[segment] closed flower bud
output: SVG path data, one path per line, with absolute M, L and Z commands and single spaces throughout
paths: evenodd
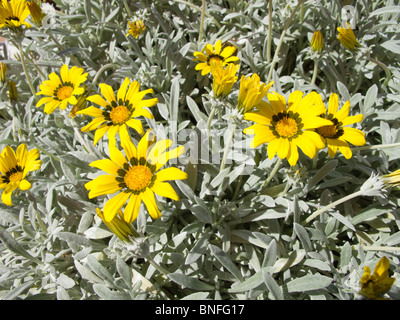
M 16 103 L 18 100 L 18 94 L 15 81 L 9 80 L 8 83 L 9 90 L 7 92 L 9 99 L 11 103 Z
M 311 47 L 314 52 L 316 52 L 321 53 L 324 47 L 324 40 L 321 31 L 315 31 L 312 37 L 311 42 Z
M 36 26 L 40 27 L 41 25 L 42 27 L 42 21 L 45 16 L 45 15 L 42 11 L 41 7 L 33 0 L 29 2 L 27 2 L 27 3 L 32 19 Z
M 6 65 L 2 62 L 1 61 L 0 68 L 0 81 L 3 85 L 6 81 L 6 73 L 8 69 Z

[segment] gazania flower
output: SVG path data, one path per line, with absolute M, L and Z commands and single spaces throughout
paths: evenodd
M 128 33 L 126 34 L 127 38 L 130 34 L 131 35 L 136 39 L 138 38 L 140 34 L 142 34 L 145 29 L 144 21 L 141 19 L 137 20 L 132 22 L 128 21 L 129 29 Z
M 32 26 L 25 21 L 30 13 L 25 0 L 13 0 L 9 1 L 5 0 L 2 0 L 0 7 L 0 28 L 8 28 L 12 30 L 21 28 L 23 25 L 28 28 Z
M 228 63 L 232 63 L 238 61 L 239 59 L 238 57 L 233 55 L 237 49 L 232 46 L 227 46 L 222 49 L 222 44 L 221 40 L 218 40 L 215 45 L 215 49 L 210 43 L 206 45 L 201 52 L 197 51 L 193 53 L 196 58 L 192 61 L 202 61 L 196 65 L 195 70 L 201 70 L 201 73 L 203 76 L 211 72 L 211 66 L 212 62 L 222 63 L 223 67 L 227 65 Z
M 153 144 L 150 140 L 151 130 L 147 131 L 136 147 L 130 139 L 126 126 L 120 130 L 121 144 L 125 152 L 125 156 L 115 145 L 110 144 L 110 159 L 105 159 L 92 162 L 90 165 L 105 171 L 108 175 L 102 175 L 85 184 L 86 189 L 89 190 L 89 198 L 92 198 L 108 194 L 118 193 L 107 201 L 103 209 L 105 221 L 110 222 L 115 216 L 119 209 L 127 203 L 123 215 L 124 220 L 128 223 L 133 222 L 138 216 L 141 203 L 143 201 L 151 217 L 155 219 L 160 218 L 161 214 L 155 198 L 155 194 L 175 200 L 179 200 L 178 196 L 170 184 L 165 181 L 172 180 L 181 180 L 187 178 L 187 174 L 176 167 L 171 167 L 160 170 L 167 162 L 170 159 L 176 158 L 184 152 L 184 148 L 181 146 L 171 150 L 166 151 L 172 144 L 172 140 L 161 140 Z
M 333 93 L 330 96 L 328 110 L 327 114 L 320 115 L 323 118 L 329 119 L 332 123 L 331 125 L 323 126 L 316 129 L 316 132 L 321 135 L 328 146 L 328 156 L 333 157 L 338 149 L 343 154 L 346 159 L 351 159 L 352 153 L 348 142 L 356 146 L 361 146 L 365 145 L 365 134 L 361 131 L 357 129 L 345 126 L 362 121 L 364 115 L 360 114 L 353 116 L 349 116 L 350 102 L 348 100 L 338 112 L 339 103 L 337 94 Z
M 362 46 L 361 45 L 357 40 L 352 29 L 351 28 L 349 23 L 346 23 L 346 28 L 340 27 L 337 28 L 337 29 L 339 33 L 337 37 L 337 38 L 344 47 L 353 52 L 358 50 Z
M 132 226 L 131 224 L 123 220 L 123 214 L 121 210 L 118 210 L 117 214 L 114 217 L 111 221 L 107 221 L 105 220 L 103 212 L 98 208 L 96 208 L 96 212 L 97 214 L 111 231 L 116 235 L 117 235 L 119 239 L 126 242 L 130 242 L 130 238 L 134 238 L 138 237 L 138 235 L 136 231 Z
M 35 149 L 28 151 L 26 144 L 22 144 L 17 147 L 16 154 L 10 146 L 5 147 L 0 155 L 0 189 L 4 189 L 2 193 L 1 200 L 5 205 L 12 206 L 11 193 L 17 189 L 23 190 L 27 190 L 31 188 L 31 183 L 25 179 L 27 175 L 30 171 L 34 171 L 40 169 L 42 161 L 37 159 L 39 156 L 39 151 Z
M 256 74 L 251 75 L 253 76 L 245 77 L 243 74 L 240 81 L 239 95 L 238 100 L 238 109 L 245 113 L 252 110 L 254 108 L 260 103 L 271 87 L 274 82 L 272 81 L 267 84 L 260 82 L 260 77 Z
M 213 77 L 213 88 L 214 94 L 218 97 L 224 97 L 228 95 L 238 78 L 236 74 L 240 66 L 235 64 L 229 63 L 224 69 L 221 63 L 217 62 L 213 62 L 211 66 L 211 73 Z
M 316 52 L 321 53 L 324 47 L 324 40 L 321 31 L 315 31 L 312 37 L 311 42 L 311 47 L 314 52 Z
M 51 114 L 59 106 L 63 111 L 69 104 L 74 105 L 77 103 L 76 95 L 80 95 L 84 92 L 84 88 L 80 87 L 81 84 L 86 81 L 88 74 L 81 68 L 74 66 L 69 70 L 67 65 L 64 64 L 61 68 L 60 71 L 61 78 L 54 72 L 49 75 L 49 80 L 44 80 L 40 86 L 40 91 L 36 94 L 48 96 L 40 99 L 36 106 L 39 107 L 45 104 L 44 113 Z
M 100 106 L 105 109 L 100 109 L 92 106 L 75 113 L 80 114 L 88 115 L 95 118 L 90 123 L 81 129 L 84 133 L 96 129 L 94 140 L 94 145 L 108 132 L 108 139 L 113 142 L 117 133 L 128 126 L 136 130 L 139 134 L 143 135 L 144 131 L 141 121 L 135 118 L 142 116 L 152 119 L 153 115 L 145 108 L 154 106 L 158 102 L 157 98 L 142 100 L 147 93 L 153 93 L 153 89 L 148 89 L 143 91 L 139 91 L 141 85 L 136 81 L 132 82 L 126 77 L 115 98 L 114 92 L 111 86 L 104 83 L 100 84 L 100 90 L 105 99 L 98 94 L 90 96 L 86 99 Z
M 400 184 L 400 169 L 398 169 L 393 172 L 389 174 L 383 176 L 383 180 L 384 184 L 388 187 L 392 187 L 399 186 Z
M 384 257 L 378 261 L 375 267 L 372 275 L 369 267 L 364 267 L 364 273 L 360 280 L 361 289 L 360 294 L 369 299 L 383 299 L 382 295 L 388 291 L 396 280 L 388 276 L 388 271 L 390 267 L 390 262 L 388 258 Z
M 322 139 L 313 129 L 326 125 L 330 125 L 332 122 L 318 116 L 327 111 L 318 93 L 312 92 L 303 97 L 303 93 L 298 90 L 290 94 L 287 104 L 284 97 L 276 93 L 267 93 L 269 103 L 262 101 L 258 106 L 258 111 L 245 113 L 244 119 L 256 122 L 257 123 L 245 129 L 243 133 L 250 134 L 254 134 L 254 138 L 249 146 L 254 148 L 264 143 L 268 143 L 268 156 L 271 160 L 276 154 L 282 159 L 287 158 L 290 165 L 294 166 L 297 162 L 299 157 L 298 147 L 310 158 L 314 157 L 317 150 L 324 147 Z

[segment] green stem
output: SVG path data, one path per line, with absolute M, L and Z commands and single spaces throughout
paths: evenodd
M 206 9 L 205 11 L 206 5 L 206 1 L 204 0 L 202 2 L 201 20 L 200 24 L 199 37 L 199 43 L 201 42 L 203 35 L 204 21 L 205 15 Z
M 237 129 L 237 124 L 234 124 L 232 130 L 232 132 L 229 138 L 229 139 L 226 144 L 224 152 L 223 157 L 220 168 L 220 172 L 225 169 L 226 162 L 228 154 L 229 154 L 230 146 L 232 142 L 235 133 L 236 127 Z
M 351 148 L 352 151 L 361 151 L 370 150 L 383 149 L 387 148 L 400 147 L 400 143 L 391 143 L 393 144 L 388 144 L 372 145 L 368 146 L 356 147 Z
M 61 51 L 65 49 L 64 48 L 52 34 L 51 32 L 47 34 L 49 35 L 49 36 L 56 45 Z M 68 55 L 75 65 L 81 67 L 81 65 L 79 61 L 71 54 Z
M 368 54 L 366 57 L 370 62 L 374 63 L 380 67 L 384 70 L 387 76 L 386 80 L 385 80 L 384 84 L 387 85 L 387 84 L 392 77 L 391 74 L 391 72 L 387 66 L 383 63 L 373 58 L 371 58 Z
M 211 123 L 214 116 L 217 110 L 216 106 L 214 105 L 213 105 L 209 115 L 209 117 L 206 125 L 208 137 L 210 137 L 210 133 Z
M 121 67 L 117 64 L 113 63 L 109 63 L 100 68 L 97 72 L 92 82 L 92 84 L 88 91 L 97 83 L 98 79 L 103 72 L 108 69 L 115 67 Z
M 307 224 L 308 223 L 323 213 L 327 211 L 332 208 L 336 207 L 338 205 L 354 198 L 362 195 L 362 191 L 358 191 L 339 199 L 324 207 L 316 211 L 306 219 L 303 223 L 303 225 Z
M 192 3 L 182 0 L 171 0 L 175 2 L 184 4 L 200 12 L 202 11 L 202 8 L 201 8 L 197 6 L 192 4 Z M 213 21 L 220 30 L 221 26 L 218 21 L 209 14 L 206 11 L 204 15 L 212 19 Z
M 32 84 L 31 78 L 27 69 L 27 66 L 26 66 L 24 54 L 21 43 L 18 43 L 18 47 L 20 52 L 22 66 L 27 80 L 27 82 L 33 95 L 36 95 L 36 92 Z
M 278 60 L 278 56 L 285 37 L 287 31 L 293 19 L 295 14 L 300 6 L 302 5 L 305 0 L 301 0 L 297 5 L 288 20 L 281 35 L 280 40 L 275 52 L 269 72 L 268 77 L 266 83 L 270 83 L 274 69 L 275 66 Z
M 315 59 L 314 61 L 314 65 L 313 76 L 311 81 L 311 85 L 315 85 L 316 80 L 318 72 L 318 69 L 319 59 Z
M 272 0 L 269 0 L 269 9 L 268 7 L 269 13 L 269 25 L 268 34 L 267 51 L 267 64 L 270 64 L 271 60 L 271 52 L 272 34 Z
M 274 167 L 267 179 L 265 183 L 264 182 L 264 186 L 267 186 L 272 179 L 275 175 L 279 169 L 280 165 L 281 165 L 282 159 L 278 157 L 278 158 L 277 162 L 276 162 Z

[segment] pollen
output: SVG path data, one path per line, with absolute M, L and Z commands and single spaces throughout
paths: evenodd
M 325 138 L 334 138 L 337 134 L 338 133 L 337 126 L 335 125 L 326 125 L 328 126 L 323 126 L 318 128 L 317 131 L 319 134 Z
M 210 66 L 214 63 L 218 63 L 216 64 L 222 63 L 223 59 L 223 58 L 218 55 L 211 55 L 208 60 L 208 63 Z
M 130 167 L 130 168 L 124 177 L 124 182 L 129 189 L 133 191 L 140 191 L 144 189 L 149 186 L 150 186 L 151 183 L 153 178 L 153 174 L 150 169 L 146 166 L 141 165 L 137 165 L 137 166 Z
M 125 106 L 116 106 L 118 107 L 114 107 L 110 113 L 110 117 L 111 121 L 115 124 L 122 124 L 128 120 L 130 116 L 130 112 L 128 108 Z
M 289 117 L 284 117 L 278 121 L 275 126 L 275 130 L 281 138 L 290 138 L 297 134 L 298 129 L 298 125 L 295 119 L 293 119 Z
M 10 183 L 14 183 L 19 182 L 22 180 L 22 172 L 18 171 L 19 172 L 16 172 L 10 175 L 9 178 Z
M 56 94 L 57 99 L 62 101 L 63 100 L 67 99 L 71 97 L 73 91 L 73 87 L 72 87 L 68 85 L 66 86 L 61 86 L 61 87 L 57 89 Z

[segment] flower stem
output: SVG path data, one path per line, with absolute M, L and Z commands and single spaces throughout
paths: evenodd
M 359 147 L 355 147 L 351 148 L 352 152 L 354 149 L 354 151 L 358 150 L 359 151 L 372 150 L 381 149 L 397 147 L 400 147 L 400 142 L 398 143 L 387 144 L 373 145 Z
M 201 42 L 203 35 L 203 31 L 204 23 L 205 13 L 206 1 L 204 0 L 202 1 L 202 5 L 201 18 L 199 34 L 199 40 L 197 41 Z
M 386 80 L 385 80 L 384 84 L 387 85 L 392 76 L 391 77 L 391 72 L 387 66 L 383 63 L 373 58 L 371 58 L 368 54 L 366 57 L 370 62 L 374 63 L 380 67 L 384 70 L 387 76 Z
M 210 133 L 211 123 L 213 118 L 215 114 L 217 109 L 215 105 L 213 105 L 209 115 L 209 117 L 206 125 L 208 137 L 210 137 Z
M 364 193 L 360 190 L 351 194 L 339 199 L 320 209 L 316 211 L 306 219 L 303 223 L 303 225 L 307 224 L 308 223 L 323 213 L 336 206 L 347 201 L 359 196 L 363 194 Z
M 311 81 L 311 85 L 315 85 L 316 80 L 318 72 L 318 69 L 319 59 L 315 59 L 314 61 L 314 65 L 313 76 Z
M 272 0 L 269 0 L 269 8 L 268 6 L 269 14 L 269 23 L 267 48 L 267 64 L 270 64 L 271 60 L 271 52 L 272 34 Z
M 146 257 L 146 258 L 151 265 L 157 270 L 161 273 L 165 275 L 165 276 L 169 276 L 168 275 L 170 272 L 164 268 L 160 266 L 157 262 L 155 262 L 153 258 L 149 256 Z
M 278 157 L 278 160 L 277 160 L 273 169 L 267 179 L 265 183 L 264 182 L 264 186 L 267 186 L 272 179 L 274 177 L 278 170 L 281 164 L 282 160 L 282 159 Z
M 230 147 L 235 133 L 236 127 L 237 129 L 237 124 L 234 124 L 232 130 L 232 132 L 229 138 L 229 139 L 226 144 L 224 152 L 223 157 L 220 168 L 220 172 L 225 169 L 225 168 L 227 157 L 229 153 Z
M 295 8 L 292 13 L 287 22 L 281 35 L 280 40 L 275 52 L 269 72 L 267 81 L 265 82 L 269 83 L 271 80 L 274 69 L 275 66 L 278 60 L 278 57 L 284 38 L 294 16 L 298 9 L 303 3 L 306 0 L 300 0 Z
M 36 92 L 32 84 L 31 78 L 28 71 L 26 66 L 24 54 L 21 43 L 18 43 L 18 47 L 20 52 L 22 66 L 27 80 L 27 82 L 33 95 L 36 95 Z

